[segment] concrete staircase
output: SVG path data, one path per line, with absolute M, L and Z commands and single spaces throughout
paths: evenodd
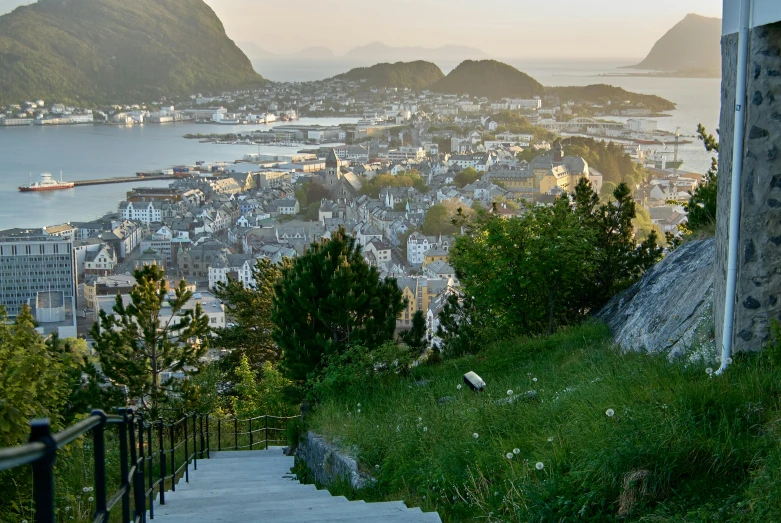
M 363 501 L 348 501 L 344 496 L 332 496 L 327 490 L 317 490 L 314 485 L 302 485 L 290 471 L 295 460 L 283 454 L 281 446 L 267 450 L 212 453 L 212 459 L 198 460 L 198 471 L 190 470 L 190 482 L 179 481 L 174 492 L 166 492 L 164 505 L 154 504 L 154 520 L 163 523 L 204 523 L 209 522 L 240 523 L 262 523 L 357 522 L 442 523 L 437 513 L 424 513 L 418 508 L 409 509 L 401 502 L 367 503 Z

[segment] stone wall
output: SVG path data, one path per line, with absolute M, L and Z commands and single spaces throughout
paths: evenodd
M 346 455 L 336 447 L 320 436 L 312 432 L 308 432 L 304 443 L 300 444 L 296 451 L 296 458 L 304 462 L 317 483 L 328 487 L 335 481 L 340 480 L 347 481 L 353 489 L 360 490 L 369 484 L 373 479 L 359 472 L 358 465 L 355 459 Z
M 781 217 L 781 22 L 754 29 L 751 34 L 748 74 L 745 151 L 742 183 L 739 270 L 736 298 L 733 348 L 737 351 L 760 350 L 768 339 L 768 328 L 772 319 L 781 319 Z M 714 306 L 717 347 L 721 346 L 727 261 L 733 136 L 738 35 L 729 35 L 722 39 L 723 68 L 719 182 L 717 230 L 716 237 L 716 268 Z

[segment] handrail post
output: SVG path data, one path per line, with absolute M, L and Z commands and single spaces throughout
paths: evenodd
M 193 414 L 192 418 L 193 422 L 193 429 L 192 433 L 193 441 L 193 458 L 194 470 L 198 471 L 197 470 L 197 438 L 197 428 L 196 423 L 197 419 L 197 414 Z
M 123 523 L 130 523 L 130 486 L 128 482 L 128 473 L 129 469 L 128 462 L 128 408 L 121 408 L 117 410 L 122 419 L 119 430 L 120 450 L 120 464 L 121 486 L 124 490 L 122 497 L 122 519 Z
M 185 467 L 185 479 L 188 484 L 189 482 L 189 462 L 190 458 L 189 454 L 188 435 L 188 414 L 185 413 L 183 426 L 184 428 L 184 445 Z
M 106 474 L 105 429 L 107 418 L 106 414 L 101 410 L 93 410 L 91 415 L 95 416 L 99 416 L 101 420 L 100 424 L 93 429 L 93 454 L 95 471 L 94 472 L 95 496 L 96 510 L 95 508 L 94 519 L 103 522 L 107 521 L 109 515 L 107 507 Z
M 35 505 L 35 523 L 55 523 L 54 477 L 53 468 L 56 457 L 56 444 L 51 435 L 50 419 L 34 419 L 31 424 L 30 442 L 42 442 L 46 448 L 46 456 L 32 464 L 33 474 L 33 493 Z
M 218 451 L 221 451 L 221 419 L 218 418 L 217 436 L 218 442 Z
M 145 464 L 146 454 L 144 450 L 144 421 L 142 412 L 137 414 L 136 422 L 138 425 L 138 433 L 137 442 L 138 453 L 134 461 L 136 466 L 133 477 L 134 481 L 135 508 L 137 517 L 140 515 L 140 523 L 145 523 L 146 519 L 146 496 L 144 492 Z
M 268 446 L 269 441 L 268 436 L 268 428 L 269 430 L 268 423 L 268 415 L 265 415 L 265 449 L 268 450 Z
M 234 417 L 234 432 L 235 446 L 235 450 L 238 451 L 238 419 Z
M 206 416 L 206 444 L 207 458 L 210 459 L 210 453 L 211 449 L 210 444 L 210 421 L 208 413 Z
M 154 474 L 153 470 L 154 460 L 153 437 L 153 423 L 149 423 L 147 427 L 148 451 L 147 453 L 149 462 L 148 470 L 149 508 L 149 513 L 150 519 L 154 519 L 154 511 L 153 507 L 154 503 Z
M 200 437 L 201 455 L 201 459 L 204 459 L 204 445 L 205 441 L 204 426 L 204 416 L 202 413 L 200 416 Z
M 165 455 L 164 434 L 164 425 L 162 417 L 158 417 L 158 433 L 159 443 L 160 465 L 160 505 L 165 505 L 165 495 L 166 467 L 167 459 Z
M 173 422 L 170 427 L 171 458 L 172 482 L 172 492 L 175 492 L 176 477 L 175 454 L 175 435 L 174 437 L 175 428 Z
M 253 448 L 253 443 L 252 424 L 252 418 L 250 418 L 249 421 L 249 429 L 250 447 L 249 447 L 251 451 Z

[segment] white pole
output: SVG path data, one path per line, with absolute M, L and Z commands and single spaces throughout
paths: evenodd
M 745 127 L 745 111 L 747 99 L 747 74 L 750 31 L 749 30 L 753 0 L 740 0 L 740 27 L 739 34 L 734 131 L 732 180 L 730 196 L 731 200 L 729 226 L 729 235 L 727 277 L 722 344 L 721 364 L 716 374 L 722 374 L 731 363 L 735 300 L 737 283 L 740 222 L 741 198 L 741 182 L 743 167 Z

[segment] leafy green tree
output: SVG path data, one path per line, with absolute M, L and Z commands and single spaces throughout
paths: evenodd
M 285 390 L 290 384 L 271 362 L 266 361 L 260 370 L 253 370 L 246 356 L 242 356 L 236 372 L 238 380 L 236 386 L 236 395 L 231 398 L 233 414 L 240 418 L 251 418 L 265 415 L 280 416 L 287 416 L 294 415 L 298 407 L 285 399 Z
M 701 183 L 691 192 L 689 201 L 684 207 L 688 214 L 686 227 L 688 231 L 695 232 L 712 229 L 716 223 L 718 196 L 718 159 L 716 155 L 712 160 L 711 166 Z M 718 138 L 706 132 L 705 127 L 700 124 L 697 130 L 699 140 L 703 141 L 706 150 L 718 154 L 719 150 Z
M 395 176 L 391 174 L 380 174 L 369 180 L 364 180 L 361 193 L 377 199 L 382 188 L 396 187 L 412 187 L 422 193 L 427 193 L 429 189 L 426 185 L 419 172 L 415 170 L 401 172 Z
M 233 369 L 237 368 L 242 358 L 246 358 L 253 371 L 259 371 L 265 362 L 277 363 L 281 356 L 281 349 L 273 340 L 274 323 L 271 318 L 275 293 L 274 287 L 281 277 L 281 267 L 266 259 L 257 259 L 252 274 L 255 284 L 247 289 L 239 280 L 231 278 L 225 283 L 219 282 L 214 289 L 214 295 L 224 303 L 229 324 L 226 328 L 215 329 L 214 346 L 228 350 L 228 354 L 221 359 L 220 364 L 229 381 L 232 381 Z
M 430 236 L 441 235 L 452 235 L 460 232 L 460 227 L 454 224 L 454 219 L 460 214 L 466 219 L 474 215 L 475 211 L 469 208 L 465 208 L 461 202 L 445 201 L 431 206 L 427 211 L 421 228 L 423 233 Z
M 462 170 L 454 176 L 454 183 L 460 188 L 470 184 L 482 178 L 483 173 L 480 173 L 473 168 L 469 167 Z
M 426 322 L 424 314 L 421 310 L 415 312 L 412 318 L 411 328 L 405 331 L 400 334 L 400 340 L 408 346 L 416 356 L 422 355 L 427 346 L 426 331 Z
M 381 279 L 377 270 L 366 263 L 354 238 L 341 228 L 328 240 L 312 244 L 304 254 L 282 270 L 282 279 L 276 283 L 272 314 L 274 325 L 273 338 L 282 351 L 281 368 L 286 377 L 300 384 L 323 368 L 324 356 L 342 352 L 352 345 L 360 344 L 371 350 L 394 338 L 397 318 L 406 305 L 395 279 Z
M 126 305 L 118 295 L 111 315 L 102 310 L 91 332 L 105 374 L 116 383 L 127 386 L 131 397 L 138 398 L 154 419 L 158 416 L 160 404 L 166 399 L 169 384 L 162 382 L 161 373 L 168 371 L 173 372 L 186 371 L 188 367 L 198 367 L 200 358 L 206 353 L 209 334 L 209 319 L 198 303 L 194 309 L 186 308 L 194 293 L 188 290 L 184 281 L 173 291 L 167 292 L 164 270 L 155 264 L 135 271 L 134 276 L 137 282 L 130 294 L 130 302 Z

